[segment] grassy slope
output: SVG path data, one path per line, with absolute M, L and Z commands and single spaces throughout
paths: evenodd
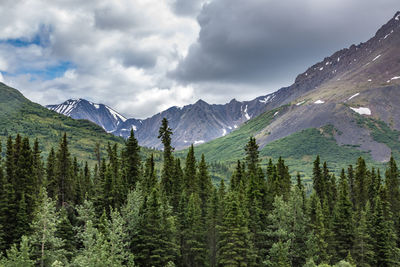
M 273 142 L 267 145 L 260 150 L 261 159 L 264 166 L 269 158 L 276 160 L 281 156 L 285 159 L 293 175 L 299 170 L 307 181 L 312 176 L 312 166 L 315 159 L 316 155 L 320 155 L 322 161 L 327 161 L 331 170 L 338 174 L 341 168 L 347 168 L 348 164 L 355 164 L 358 157 L 362 156 L 370 164 L 380 168 L 384 168 L 384 164 L 373 161 L 370 155 L 366 152 L 358 150 L 356 146 L 339 146 L 336 142 L 333 136 L 333 127 L 328 125 L 320 129 L 307 129 L 289 136 Z M 235 161 L 244 158 L 244 148 L 250 136 L 255 136 L 267 125 L 271 122 L 276 111 L 287 108 L 284 106 L 282 107 L 265 113 L 256 118 L 249 121 L 240 128 L 228 135 L 196 147 L 195 151 L 198 157 L 203 153 L 209 161 L 218 161 L 233 166 Z M 370 124 L 371 134 L 376 141 L 386 144 L 395 151 L 395 156 L 400 150 L 400 144 L 394 140 L 399 140 L 399 133 L 392 130 L 384 123 L 379 121 L 375 121 L 360 116 L 360 120 L 365 124 Z M 178 153 L 184 153 L 187 151 L 182 151 Z
M 124 139 L 106 133 L 102 128 L 86 120 L 75 120 L 52 111 L 50 111 L 38 104 L 33 103 L 24 97 L 20 92 L 1 83 L 0 84 L 0 137 L 4 144 L 8 135 L 15 135 L 19 133 L 24 136 L 28 136 L 33 141 L 34 138 L 38 138 L 43 152 L 43 156 L 46 156 L 52 146 L 56 146 L 65 131 L 68 137 L 72 156 L 76 156 L 79 161 L 89 161 L 92 165 L 95 161 L 94 150 L 96 143 L 100 143 L 103 155 L 105 155 L 105 149 L 108 142 L 112 144 L 117 143 L 121 148 L 124 143 Z M 148 154 L 151 150 L 143 148 L 143 154 Z

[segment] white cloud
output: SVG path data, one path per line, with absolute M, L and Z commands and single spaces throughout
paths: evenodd
M 189 47 L 196 39 L 199 27 L 194 16 L 177 16 L 171 7 L 172 1 L 146 0 L 120 0 L 80 1 L 76 0 L 66 1 L 59 0 L 51 1 L 43 0 L 19 1 L 3 0 L 0 9 L 0 42 L 0 71 L 7 71 L 4 75 L 9 84 L 19 89 L 29 98 L 42 104 L 58 103 L 72 97 L 81 97 L 110 105 L 129 116 L 146 117 L 167 106 L 186 103 L 187 97 L 173 81 L 165 77 L 165 73 L 177 64 L 180 58 L 186 55 Z M 56 68 L 68 61 L 67 68 L 56 77 L 50 77 Z M 8 39 L 18 39 L 32 44 L 14 46 Z M 132 103 L 134 98 L 139 103 L 128 105 L 124 102 Z M 153 105 L 143 104 L 144 99 Z

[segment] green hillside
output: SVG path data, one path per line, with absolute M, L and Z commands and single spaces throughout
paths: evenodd
M 367 163 L 379 168 L 384 168 L 384 163 L 374 162 L 369 153 L 357 149 L 357 146 L 341 146 L 337 144 L 333 136 L 334 130 L 332 125 L 327 125 L 319 129 L 310 128 L 270 143 L 264 147 L 260 149 L 260 155 L 262 159 L 262 165 L 266 164 L 269 158 L 276 160 L 282 155 L 293 174 L 298 171 L 305 175 L 305 179 L 309 178 L 312 173 L 312 165 L 316 155 L 320 155 L 322 161 L 326 161 L 330 163 L 329 169 L 337 173 L 343 168 L 347 168 L 349 162 L 354 162 L 357 158 L 361 156 L 365 159 Z M 195 151 L 198 156 L 204 153 L 206 157 L 209 161 L 216 161 L 230 165 L 234 164 L 236 160 L 244 158 L 244 147 L 248 141 L 249 137 L 258 135 L 264 127 L 271 122 L 276 112 L 286 108 L 289 106 L 284 106 L 265 113 L 249 121 L 237 130 L 226 136 L 214 140 L 210 142 L 196 147 Z M 371 130 L 371 135 L 374 140 L 387 145 L 391 148 L 395 156 L 399 154 L 400 146 L 396 141 L 399 137 L 399 133 L 389 128 L 384 122 L 359 116 L 359 124 Z
M 76 156 L 79 161 L 87 161 L 92 164 L 95 162 L 95 158 L 94 149 L 97 143 L 99 143 L 104 156 L 106 152 L 105 148 L 108 142 L 112 144 L 117 143 L 121 148 L 124 143 L 123 139 L 107 133 L 99 126 L 91 122 L 84 120 L 75 120 L 47 109 L 38 104 L 32 102 L 26 98 L 18 91 L 0 82 L 0 138 L 4 144 L 9 134 L 13 136 L 18 133 L 29 137 L 32 141 L 37 137 L 40 141 L 41 149 L 43 152 L 42 156 L 46 156 L 52 146 L 56 146 L 64 133 L 67 133 L 72 156 Z M 144 154 L 148 154 L 150 150 L 143 147 Z M 158 154 L 155 158 L 159 160 Z

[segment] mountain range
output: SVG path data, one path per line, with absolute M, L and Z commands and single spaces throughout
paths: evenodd
M 320 154 L 333 163 L 332 168 L 340 168 L 345 159 L 352 159 L 356 156 L 364 156 L 368 161 L 379 164 L 388 160 L 391 154 L 400 156 L 400 31 L 400 11 L 389 22 L 380 28 L 370 40 L 339 51 L 312 66 L 298 76 L 292 85 L 250 101 L 241 102 L 234 99 L 225 105 L 211 105 L 201 100 L 194 104 L 181 107 L 173 107 L 144 120 L 126 118 L 108 106 L 93 103 L 83 99 L 67 101 L 59 105 L 52 105 L 47 108 L 77 119 L 89 120 L 101 126 L 105 131 L 127 138 L 131 129 L 135 130 L 135 134 L 142 146 L 161 148 L 160 142 L 157 138 L 159 126 L 163 117 L 167 118 L 173 131 L 173 145 L 177 150 L 185 148 L 191 144 L 198 145 L 197 153 L 204 153 L 207 159 L 213 161 L 232 162 L 243 157 L 243 147 L 250 136 L 255 136 L 260 147 L 260 155 L 264 158 L 284 156 L 290 164 L 309 168 L 313 156 Z

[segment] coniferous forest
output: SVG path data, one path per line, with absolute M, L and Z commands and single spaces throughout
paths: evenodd
M 269 161 L 266 170 L 260 167 L 258 147 L 255 138 L 251 138 L 244 148 L 246 157 L 237 163 L 229 182 L 222 180 L 219 185 L 213 185 L 205 157 L 195 158 L 194 147 L 189 148 L 185 162 L 175 157 L 171 144 L 172 132 L 165 118 L 159 130 L 159 137 L 164 147 L 161 175 L 157 175 L 153 155 L 142 161 L 139 146 L 133 131 L 123 147 L 109 144 L 107 157 L 98 157 L 98 163 L 93 168 L 70 157 L 66 135 L 60 140 L 59 145 L 50 151 L 46 159 L 42 158 L 38 139 L 32 145 L 27 137 L 17 136 L 6 139 L 0 166 L 0 232 L 1 266 L 280 266 L 400 266 L 400 188 L 399 173 L 395 160 L 391 158 L 385 170 L 370 169 L 361 157 L 337 177 L 328 170 L 329 162 L 321 162 L 317 155 L 314 164 L 311 189 L 307 191 L 300 174 L 292 178 L 283 158 L 275 162 Z

